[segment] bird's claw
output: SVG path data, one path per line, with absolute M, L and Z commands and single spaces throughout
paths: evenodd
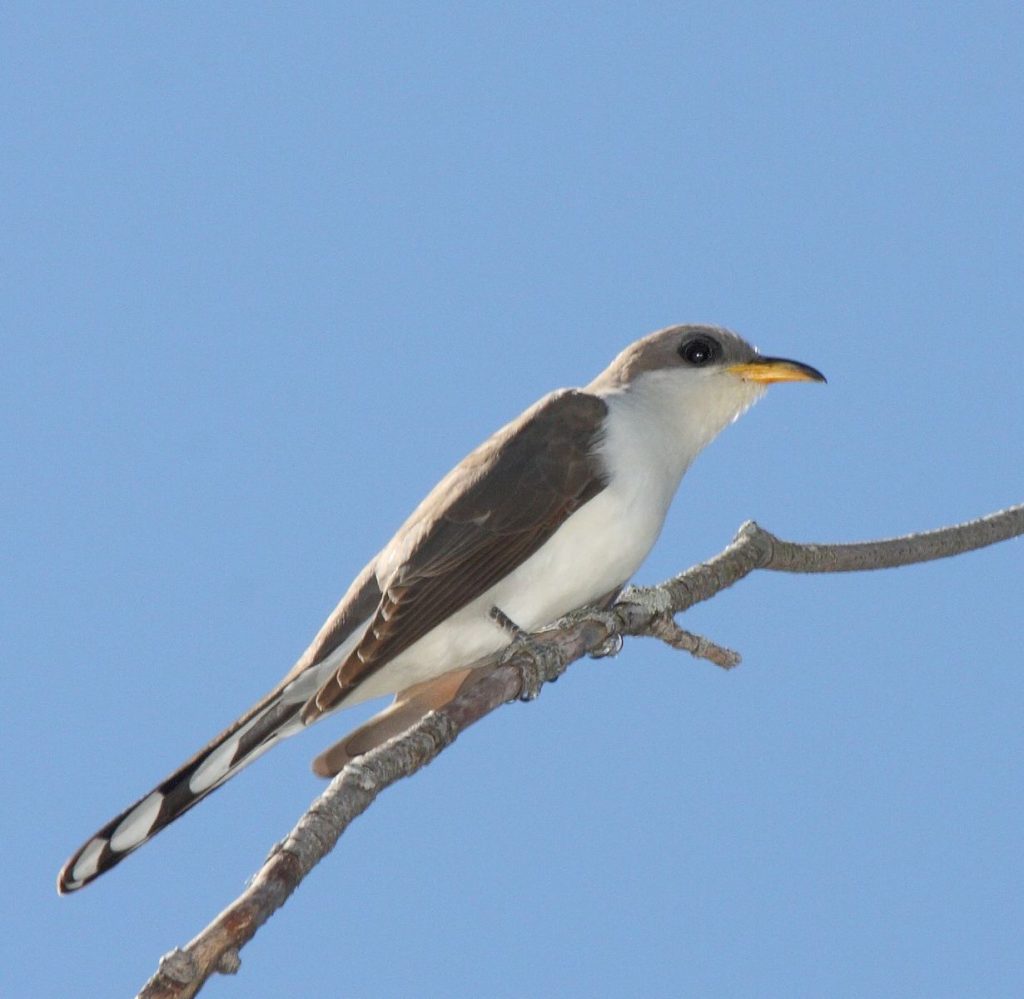
M 562 664 L 559 654 L 555 648 L 528 635 L 522 633 L 508 648 L 503 658 L 503 662 L 510 662 L 519 674 L 520 680 L 519 700 L 531 701 L 537 698 L 544 684 L 555 680 L 560 673 Z
M 590 659 L 600 659 L 608 657 L 614 657 L 622 650 L 624 642 L 622 635 L 616 632 L 611 632 L 603 642 L 588 654 Z

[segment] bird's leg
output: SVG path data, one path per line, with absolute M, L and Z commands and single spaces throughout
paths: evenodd
M 489 612 L 489 616 L 504 630 L 510 634 L 515 639 L 520 639 L 525 638 L 527 634 L 497 606 L 492 606 Z
M 621 625 L 612 612 L 612 608 L 623 590 L 623 586 L 619 586 L 595 602 L 594 607 L 603 612 L 604 622 L 609 630 L 608 636 L 602 644 L 588 654 L 590 659 L 597 659 L 617 656 L 623 647 L 623 638 L 618 629 Z
M 513 641 L 506 650 L 502 661 L 519 658 L 515 664 L 521 678 L 521 688 L 520 699 L 526 701 L 536 699 L 545 681 L 553 682 L 559 674 L 557 667 L 561 665 L 556 650 L 548 645 L 535 639 L 516 624 L 497 605 L 490 608 L 489 617 L 512 636 Z

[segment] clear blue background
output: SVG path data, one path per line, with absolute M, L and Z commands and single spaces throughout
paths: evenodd
M 435 480 L 479 440 L 550 388 L 586 382 L 629 340 L 674 321 L 715 321 L 827 372 L 828 387 L 781 386 L 699 459 L 639 580 L 652 583 L 720 549 L 746 517 L 795 540 L 855 540 L 941 526 L 1023 500 L 1024 18 L 1020 4 L 677 4 L 19 5 L 0 11 L 2 297 L 3 748 L 4 996 L 132 995 L 166 950 L 189 939 L 230 899 L 320 788 L 307 761 L 356 718 L 337 718 L 281 747 L 88 891 L 58 900 L 52 882 L 68 852 L 252 702 L 292 664 L 352 577 Z M 209 996 L 1020 996 L 1024 991 L 1022 872 L 1022 545 L 1018 541 L 950 561 L 861 577 L 754 577 L 685 617 L 688 625 L 746 654 L 732 675 L 645 641 L 630 641 L 618 660 L 580 664 L 532 705 L 511 705 L 475 728 L 428 770 L 387 793 L 244 952 L 241 975 L 209 984 Z

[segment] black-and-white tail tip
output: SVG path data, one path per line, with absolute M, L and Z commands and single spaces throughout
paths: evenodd
M 110 869 L 279 741 L 304 727 L 299 714 L 307 698 L 287 689 L 270 694 L 155 788 L 101 828 L 71 856 L 58 874 L 57 889 L 62 895 L 79 889 Z

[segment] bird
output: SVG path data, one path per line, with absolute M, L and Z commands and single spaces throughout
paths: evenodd
M 762 396 L 772 382 L 825 382 L 819 370 L 801 362 L 763 355 L 734 332 L 716 326 L 687 324 L 667 327 L 629 344 L 589 385 L 551 392 L 480 444 L 441 480 L 357 576 L 307 649 L 280 683 L 156 787 L 101 828 L 74 853 L 58 873 L 59 893 L 74 892 L 108 871 L 275 744 L 340 709 L 383 695 L 395 694 L 394 703 L 313 760 L 315 774 L 332 777 L 349 762 L 454 698 L 474 664 L 505 649 L 517 635 L 531 633 L 575 610 L 612 601 L 638 569 L 656 541 L 682 477 L 700 451 Z

